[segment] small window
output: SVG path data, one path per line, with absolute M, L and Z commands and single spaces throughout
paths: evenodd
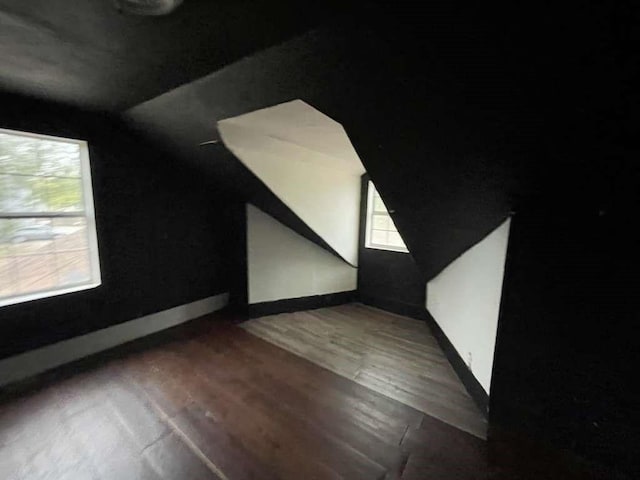
M 100 275 L 87 142 L 0 129 L 0 306 L 91 288 L 100 285 Z
M 408 252 L 407 248 L 390 216 L 388 211 L 375 187 L 372 182 L 368 182 L 368 193 L 365 248 L 388 250 L 400 252 Z

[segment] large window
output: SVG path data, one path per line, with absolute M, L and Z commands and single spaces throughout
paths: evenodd
M 388 211 L 380 196 L 372 182 L 368 182 L 368 198 L 367 207 L 366 230 L 365 247 L 369 248 L 395 251 L 402 252 L 408 252 L 407 248 L 390 216 Z
M 83 141 L 58 138 L 0 129 L 0 306 L 93 287 L 100 285 L 100 277 L 87 143 Z

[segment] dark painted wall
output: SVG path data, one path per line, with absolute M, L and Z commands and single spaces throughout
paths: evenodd
M 4 94 L 0 99 L 0 127 L 89 140 L 94 198 L 102 279 L 102 285 L 94 289 L 0 308 L 0 357 L 6 356 L 223 292 L 228 291 L 232 282 L 234 255 L 227 254 L 237 232 L 232 221 L 236 208 L 241 211 L 243 205 L 215 197 L 203 180 L 130 132 L 116 120 L 96 113 L 85 113 Z
M 638 273 L 640 236 L 634 232 L 637 214 L 630 206 L 640 204 L 631 196 L 602 210 L 581 204 L 546 205 L 540 204 L 524 208 L 515 216 L 512 224 L 491 391 L 490 417 L 493 423 L 531 435 L 538 439 L 573 451 L 589 459 L 640 475 L 640 460 L 637 454 L 640 443 L 640 389 L 637 383 L 640 348 L 637 331 L 640 308 L 640 277 Z M 638 186 L 638 176 L 627 170 L 629 181 L 620 176 L 618 187 L 628 192 Z
M 542 120 L 530 152 L 538 156 L 528 159 L 528 173 L 514 197 L 515 214 L 511 230 L 491 390 L 490 418 L 493 422 L 569 449 L 587 459 L 640 475 L 640 458 L 635 454 L 640 446 L 640 405 L 634 365 L 638 364 L 637 324 L 640 301 L 637 268 L 639 238 L 635 227 L 640 187 L 637 141 L 634 132 L 639 109 L 637 32 L 638 9 L 627 1 L 546 12 L 531 10 L 516 16 L 512 6 L 499 14 L 505 29 L 502 34 L 503 63 L 512 69 L 515 81 L 529 95 L 528 112 Z
M 420 318 L 424 318 L 425 306 L 425 281 L 410 253 L 406 253 L 365 248 L 366 221 L 369 175 L 362 175 L 361 187 L 360 224 L 358 282 L 358 295 L 362 302 L 402 314 Z
M 198 115 L 190 116 L 188 102 L 185 103 L 175 116 L 151 115 L 143 121 L 134 121 L 130 119 L 127 123 L 148 141 L 154 143 L 176 157 L 181 159 L 183 167 L 197 171 L 210 186 L 211 190 L 223 195 L 241 199 L 256 206 L 302 236 L 341 259 L 341 256 L 306 224 L 229 150 L 221 142 L 204 146 L 198 145 L 205 140 L 210 140 L 217 135 L 213 132 L 214 123 L 210 122 L 209 128 L 204 131 L 191 123 Z M 176 138 L 183 140 L 177 143 Z

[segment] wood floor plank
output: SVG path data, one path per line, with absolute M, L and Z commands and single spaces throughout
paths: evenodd
M 477 436 L 481 438 L 486 429 L 486 421 L 478 416 L 476 412 L 471 410 L 453 407 L 436 399 L 405 390 L 397 383 L 390 384 L 386 378 L 381 378 L 368 372 L 362 371 L 355 380 L 362 385 L 384 394 L 416 409 L 452 425 L 456 425 L 459 429 Z
M 220 468 L 228 479 L 247 480 L 275 480 L 279 478 L 272 470 L 270 465 L 264 463 L 244 446 L 241 440 L 230 432 L 214 418 L 211 412 L 203 410 L 201 406 L 195 404 L 178 413 L 172 420 L 183 433 L 187 435 L 211 462 Z
M 343 377 L 336 376 L 333 372 L 318 367 L 310 361 L 298 361 L 287 351 L 266 342 L 255 343 L 253 336 L 248 334 L 242 335 L 235 334 L 233 340 L 224 341 L 232 341 L 257 359 L 254 365 L 270 369 L 275 375 L 286 370 L 287 375 L 281 375 L 282 379 L 308 391 L 311 396 L 322 399 L 334 398 L 336 404 L 346 409 L 352 414 L 355 410 L 373 419 L 377 423 L 398 427 L 403 433 L 407 425 L 419 425 L 422 420 L 422 414 L 414 409 L 359 385 Z
M 306 424 L 302 429 L 311 431 L 318 430 L 317 435 L 334 437 L 339 441 L 348 445 L 376 463 L 390 469 L 395 468 L 402 462 L 402 456 L 397 451 L 398 440 L 386 431 L 382 436 L 368 428 L 369 424 L 361 421 L 362 417 L 354 415 L 354 409 L 345 411 L 340 407 L 343 401 L 337 403 L 327 400 L 324 395 L 310 395 L 306 389 L 298 389 L 280 379 L 289 377 L 287 368 L 278 372 L 268 372 L 257 370 L 251 358 L 236 354 L 219 358 L 211 357 L 203 345 L 198 355 L 216 364 L 225 371 L 232 371 L 236 374 L 241 373 L 251 379 L 251 385 L 257 392 L 278 403 L 278 407 L 270 409 L 288 417 L 288 422 L 293 420 Z M 401 427 L 404 431 L 408 424 Z
M 169 480 L 181 478 L 182 479 L 205 480 L 226 480 L 219 476 L 210 468 L 175 434 L 171 433 L 152 445 L 143 452 L 143 456 L 149 463 L 155 472 L 159 473 L 163 479 Z M 109 478 L 124 478 L 122 477 L 112 476 Z
M 256 385 L 255 377 L 241 382 L 237 380 L 238 372 L 243 372 L 241 367 L 237 362 L 229 361 L 225 355 L 211 356 L 209 350 L 193 341 L 189 347 L 181 350 L 194 369 L 207 369 L 213 361 L 221 368 L 207 374 L 207 382 L 212 385 L 220 396 L 227 396 L 238 404 L 245 405 L 245 409 L 255 420 L 269 424 L 269 431 L 277 431 L 279 436 L 290 441 L 289 448 L 311 457 L 310 452 L 325 465 L 346 478 L 376 478 L 384 473 L 384 468 L 365 455 L 352 445 L 340 438 L 333 429 L 327 429 L 324 424 L 309 420 L 305 414 L 296 414 L 295 410 L 287 404 L 284 390 L 274 395 L 260 390 Z M 327 415 L 327 420 L 331 422 L 331 418 Z M 230 383 L 234 386 L 228 389 Z
M 331 458 L 332 453 L 336 454 L 336 462 L 340 460 L 339 452 L 331 445 L 315 443 L 315 449 L 309 446 L 309 441 L 317 441 L 306 432 L 302 432 L 308 438 L 301 438 L 300 432 L 290 427 L 289 422 L 278 422 L 273 418 L 277 412 L 277 405 L 259 397 L 251 386 L 249 379 L 244 379 L 236 372 L 227 370 L 219 363 L 210 363 L 206 357 L 200 359 L 192 341 L 186 343 L 179 349 L 161 349 L 153 362 L 154 367 L 158 368 L 168 376 L 179 376 L 183 378 L 181 385 L 189 399 L 226 427 L 229 431 L 233 431 L 243 438 L 248 449 L 272 467 L 283 478 L 340 478 L 340 474 L 326 464 Z M 264 402 L 272 409 L 265 413 Z M 211 369 L 211 365 L 216 365 L 216 369 Z
M 468 394 L 424 322 L 403 317 L 359 304 L 348 304 L 292 314 L 273 315 L 248 321 L 241 325 L 248 332 L 375 391 L 406 404 L 424 413 L 435 416 L 441 420 L 482 438 L 486 438 L 486 420 Z

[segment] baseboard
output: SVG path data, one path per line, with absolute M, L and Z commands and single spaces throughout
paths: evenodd
M 128 342 L 175 326 L 221 309 L 227 305 L 229 300 L 229 293 L 223 293 L 142 317 L 103 329 L 20 354 L 15 356 L 0 360 L 0 387 L 31 377 L 60 366 Z
M 466 389 L 485 417 L 488 417 L 489 407 L 489 397 L 487 393 L 469 369 L 462 358 L 447 337 L 428 310 L 424 309 L 426 321 L 438 343 Z
M 358 298 L 361 303 L 375 307 L 393 313 L 421 320 L 426 320 L 426 310 L 423 306 L 408 304 L 389 299 L 374 297 L 364 294 L 360 294 Z
M 297 311 L 308 310 L 354 302 L 357 298 L 357 291 L 348 291 L 342 292 L 280 300 L 274 301 L 249 304 L 248 309 L 248 314 L 249 318 L 254 318 L 281 313 L 287 313 Z

